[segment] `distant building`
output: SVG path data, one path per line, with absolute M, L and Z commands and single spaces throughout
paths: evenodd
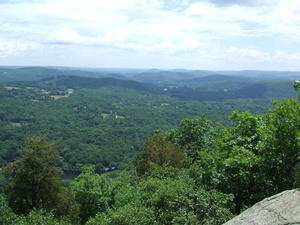
M 69 95 L 73 93 L 75 91 L 72 89 L 67 89 L 67 92 Z

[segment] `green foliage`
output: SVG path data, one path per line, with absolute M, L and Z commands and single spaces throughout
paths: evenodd
M 266 197 L 291 188 L 298 185 L 299 181 L 295 176 L 299 177 L 299 164 L 300 113 L 300 104 L 298 100 L 286 99 L 280 103 L 274 102 L 274 109 L 269 111 L 264 115 L 255 115 L 248 112 L 242 113 L 234 111 L 230 117 L 233 123 L 233 127 L 226 127 L 219 125 L 214 128 L 208 126 L 202 118 L 201 123 L 195 123 L 196 120 L 190 119 L 186 119 L 183 127 L 169 132 L 172 141 L 183 148 L 188 152 L 193 148 L 193 152 L 188 155 L 192 162 L 189 166 L 190 174 L 198 185 L 202 185 L 208 190 L 214 188 L 223 193 L 233 193 L 236 206 L 236 212 L 238 212 L 247 205 L 251 205 Z
M 0 195 L 0 224 L 5 225 L 15 224 L 18 225 L 33 225 L 37 224 L 50 225 L 64 225 L 79 224 L 75 221 L 69 222 L 69 218 L 64 217 L 59 218 L 61 219 L 55 218 L 54 213 L 48 212 L 42 209 L 38 210 L 34 209 L 27 215 L 18 215 L 14 213 L 10 207 L 9 207 L 5 198 L 3 195 Z
M 263 122 L 261 116 L 254 115 L 248 112 L 240 113 L 238 111 L 234 111 L 230 117 L 234 123 L 233 127 L 222 132 L 221 136 L 219 136 L 216 148 L 219 153 L 219 157 L 221 156 L 220 164 L 218 166 L 218 171 L 222 173 L 222 177 L 221 181 L 218 185 L 218 188 L 225 193 L 234 193 L 235 197 L 235 201 L 238 209 L 244 205 L 251 204 L 261 199 L 261 197 L 266 195 L 265 189 L 268 182 L 263 178 L 264 176 L 261 172 L 261 166 L 263 162 L 262 156 L 259 153 L 261 136 L 260 131 L 263 126 Z
M 186 170 L 175 171 L 171 172 L 169 177 L 166 175 L 160 178 L 157 178 L 157 167 L 154 173 L 156 177 L 149 176 L 146 180 L 141 181 L 138 186 L 142 204 L 154 209 L 156 217 L 156 221 L 160 224 L 220 224 L 232 217 L 230 210 L 234 207 L 232 202 L 233 196 L 220 193 L 214 190 L 207 191 L 202 188 L 197 186 L 192 178 L 188 174 Z
M 136 161 L 137 165 L 136 170 L 139 174 L 145 174 L 151 167 L 153 163 L 161 166 L 165 164 L 175 167 L 180 167 L 185 156 L 183 149 L 167 141 L 167 140 L 159 130 L 152 138 L 147 138 L 145 142 L 143 150 L 137 157 Z
M 27 214 L 33 209 L 53 209 L 58 203 L 58 194 L 60 190 L 61 182 L 60 176 L 62 173 L 61 169 L 55 164 L 58 157 L 58 153 L 53 143 L 47 143 L 44 137 L 40 136 L 34 136 L 27 139 L 27 145 L 21 151 L 22 158 L 7 166 L 3 169 L 7 179 L 7 184 L 5 189 L 5 193 L 7 196 L 9 204 L 16 213 L 21 214 Z
M 120 207 L 116 209 L 109 209 L 107 213 L 103 213 L 99 214 L 94 218 L 92 218 L 85 224 L 90 225 L 140 225 L 157 224 L 159 223 L 155 223 L 155 220 L 154 211 L 150 208 L 143 206 L 142 206 L 127 204 L 126 206 Z
M 80 205 L 76 202 L 75 197 L 75 192 L 73 191 L 69 188 L 65 187 L 61 187 L 59 192 L 58 195 L 58 202 L 53 212 L 56 218 L 68 220 L 72 225 L 76 225 L 80 224 Z
M 21 84 L 13 86 L 0 85 L 0 139 L 1 143 L 0 164 L 7 179 L 7 183 L 0 177 L 0 188 L 5 186 L 6 199 L 0 195 L 0 224 L 187 224 L 222 224 L 231 218 L 234 214 L 268 196 L 293 187 L 299 187 L 300 181 L 299 143 L 300 137 L 300 106 L 299 99 L 286 99 L 281 102 L 274 102 L 272 109 L 261 115 L 252 112 L 262 112 L 268 107 L 263 100 L 258 101 L 241 99 L 233 100 L 197 102 L 193 101 L 186 102 L 161 94 L 156 95 L 140 90 L 140 86 L 133 82 L 127 83 L 133 89 L 103 87 L 111 84 L 112 79 L 104 79 L 102 83 L 94 83 L 95 79 L 73 79 L 57 77 L 33 84 L 32 88 Z M 85 167 L 82 173 L 66 187 L 62 187 L 60 167 L 67 171 L 73 172 L 81 169 L 82 165 L 94 165 Z M 102 175 L 97 173 L 112 168 L 120 167 L 123 162 L 130 162 L 138 152 L 135 170 L 132 165 L 125 168 L 129 170 Z M 191 93 L 203 93 L 202 89 L 174 88 L 165 94 L 178 94 L 189 99 Z M 26 147 L 18 153 L 21 146 L 20 140 L 34 132 L 38 134 L 49 133 L 49 139 L 58 141 L 59 147 L 47 142 L 44 136 L 34 136 L 27 139 Z M 217 120 L 223 121 L 229 111 L 238 107 L 251 109 L 252 113 L 235 110 L 226 125 L 212 123 Z M 255 97 L 258 92 L 268 93 L 271 82 L 254 84 L 257 93 L 248 93 Z M 224 87 L 220 86 L 218 90 L 203 96 L 194 96 L 200 99 L 215 99 Z M 70 95 L 65 95 L 65 85 L 76 85 L 75 92 Z M 158 128 L 167 132 L 155 132 L 152 138 L 146 139 L 142 148 L 143 140 Z M 60 95 L 58 100 L 50 99 L 49 93 Z M 249 87 L 241 89 L 242 94 L 250 91 Z M 95 89 L 80 89 L 80 83 L 84 86 Z M 183 119 L 178 127 L 179 122 L 184 116 L 191 119 Z M 298 83 L 294 87 L 298 91 Z M 119 81 L 118 85 L 126 83 Z
M 3 193 L 4 192 L 4 188 L 6 185 L 6 181 L 5 177 L 3 173 L 0 173 L 0 193 Z
M 129 174 L 126 172 L 122 171 L 121 173 L 120 171 L 118 177 L 114 178 L 114 181 L 117 187 L 117 189 L 115 192 L 114 202 L 112 208 L 116 210 L 117 209 L 122 207 L 130 203 L 131 204 L 136 205 L 140 205 L 140 195 L 139 191 L 137 187 L 139 181 L 138 177 L 135 176 L 137 175 Z
M 300 188 L 300 164 L 298 163 L 295 167 L 295 181 L 293 185 L 294 188 Z
M 199 119 L 183 119 L 180 125 L 181 129 L 179 130 L 172 130 L 168 132 L 169 139 L 175 144 L 184 148 L 185 148 L 188 157 L 190 157 L 194 162 L 197 158 L 197 151 L 201 150 L 205 147 L 207 147 L 208 143 L 211 143 L 213 138 L 213 129 L 209 120 L 203 116 Z
M 71 183 L 71 188 L 75 193 L 75 200 L 80 206 L 80 218 L 84 224 L 89 218 L 94 216 L 100 212 L 104 212 L 114 203 L 115 188 L 114 184 L 110 178 L 105 175 L 101 175 L 94 173 L 94 166 L 85 167 L 83 172 Z
M 263 130 L 262 148 L 261 152 L 264 157 L 264 167 L 266 174 L 272 185 L 272 192 L 275 193 L 291 188 L 295 180 L 295 173 L 294 168 L 299 163 L 300 131 L 300 104 L 298 100 L 290 99 L 286 99 L 280 103 L 274 102 L 274 109 L 267 112 L 265 116 L 266 129 Z
M 6 225 L 11 224 L 12 224 L 12 220 L 13 222 L 17 217 L 17 216 L 8 205 L 8 204 L 4 196 L 2 195 L 0 195 L 0 224 Z
M 39 82 L 24 84 L 0 84 L 0 139 L 1 143 L 0 160 L 0 166 L 2 167 L 15 160 L 18 155 L 17 151 L 22 148 L 24 137 L 28 136 L 48 134 L 48 139 L 57 143 L 59 147 L 60 157 L 59 166 L 69 172 L 79 173 L 82 165 L 92 164 L 96 166 L 96 172 L 103 172 L 107 168 L 114 168 L 119 167 L 124 163 L 130 163 L 135 156 L 142 150 L 143 140 L 153 135 L 155 129 L 166 130 L 177 128 L 182 118 L 198 118 L 205 113 L 212 122 L 221 121 L 228 124 L 227 115 L 235 108 L 242 110 L 251 110 L 251 112 L 263 112 L 271 106 L 270 101 L 245 99 L 226 100 L 222 102 L 212 101 L 201 102 L 197 101 L 187 101 L 168 96 L 164 92 L 159 94 L 119 87 L 104 86 L 96 89 L 75 89 L 72 94 L 66 94 L 68 87 L 55 84 L 55 77 L 54 81 L 46 80 Z M 62 98 L 55 100 L 49 96 L 58 94 Z
M 99 212 L 94 218 L 90 218 L 87 224 L 220 224 L 228 220 L 233 216 L 231 212 L 233 208 L 233 196 L 220 193 L 214 190 L 207 191 L 202 188 L 197 186 L 193 180 L 189 175 L 187 170 L 174 168 L 166 165 L 162 166 L 155 165 L 148 171 L 148 175 L 141 181 L 132 183 L 127 179 L 123 180 L 116 192 L 114 204 L 104 212 Z
M 10 223 L 8 224 L 25 225 L 40 225 L 38 224 L 47 225 L 69 225 L 73 224 L 64 219 L 59 219 L 55 218 L 53 214 L 48 212 L 44 210 L 32 210 L 29 214 L 25 216 L 23 215 L 20 216 Z

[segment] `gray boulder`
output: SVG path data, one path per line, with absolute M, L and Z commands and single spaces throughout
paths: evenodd
M 291 190 L 285 191 L 271 197 L 265 199 L 259 202 L 236 217 L 229 221 L 223 225 L 291 225 L 300 224 L 300 189 Z

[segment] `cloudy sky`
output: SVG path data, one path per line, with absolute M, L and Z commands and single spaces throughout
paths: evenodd
M 0 65 L 45 66 L 98 67 L 133 68 L 151 68 L 170 69 L 174 68 L 224 70 L 279 70 L 300 71 L 300 0 L 0 0 Z

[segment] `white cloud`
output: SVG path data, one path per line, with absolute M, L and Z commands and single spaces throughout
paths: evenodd
M 185 11 L 189 14 L 193 16 L 198 15 L 202 16 L 206 15 L 210 13 L 213 13 L 213 11 L 217 10 L 215 9 L 210 5 L 203 2 L 199 2 L 191 4 L 187 10 Z
M 1 42 L 0 47 L 1 55 L 9 54 L 13 55 L 20 54 L 37 55 L 43 50 L 50 54 L 58 54 L 66 63 L 70 64 L 68 56 L 61 53 L 62 49 L 82 57 L 95 56 L 95 65 L 99 64 L 97 58 L 101 54 L 106 53 L 108 58 L 113 58 L 121 55 L 132 54 L 144 65 L 148 62 L 154 62 L 148 67 L 155 67 L 155 63 L 163 64 L 164 59 L 169 66 L 173 59 L 176 65 L 181 58 L 185 64 L 190 60 L 196 65 L 211 59 L 211 65 L 220 65 L 218 60 L 228 60 L 228 64 L 239 55 L 241 59 L 258 59 L 267 61 L 271 59 L 290 60 L 298 56 L 294 51 L 300 51 L 300 22 L 300 0 L 253 0 L 249 1 L 225 0 L 180 1 L 154 0 L 62 0 L 50 0 L 38 1 L 22 0 L 9 4 L 2 4 L 0 8 L 0 32 Z M 274 57 L 278 51 L 284 51 L 284 55 Z M 85 61 L 74 58 L 73 62 Z M 152 56 L 151 61 L 146 59 Z
M 247 0 L 243 1 L 239 0 L 207 0 L 205 1 L 210 2 L 216 5 L 217 6 L 226 7 L 234 5 L 247 6 L 255 7 L 259 7 L 267 5 L 272 5 L 278 1 L 276 0 Z
M 228 53 L 232 53 L 237 54 L 241 56 L 252 57 L 264 57 L 266 54 L 258 50 L 253 49 L 241 48 L 234 47 L 230 47 L 228 50 Z
M 300 52 L 298 53 L 296 53 L 288 54 L 282 51 L 277 51 L 275 55 L 274 56 L 274 60 L 279 61 L 277 60 L 285 62 L 286 61 L 295 61 L 299 62 L 300 58 Z
M 287 25 L 283 24 L 274 24 L 271 26 L 271 30 L 272 29 L 276 31 L 277 30 L 283 32 L 281 31 L 285 32 L 292 31 L 294 30 L 292 26 Z
M 0 57 L 5 57 L 15 55 L 23 55 L 27 53 L 29 52 L 27 51 L 34 51 L 39 49 L 42 47 L 38 44 L 34 43 L 25 43 L 13 41 L 6 41 L 8 42 L 1 41 L 0 44 Z
M 49 43 L 67 44 L 78 44 L 83 43 L 88 40 L 87 39 L 87 38 L 78 34 L 76 31 L 71 29 L 66 28 L 60 31 L 55 32 L 52 37 L 50 37 L 49 41 L 51 42 Z
M 171 41 L 167 40 L 165 41 L 164 41 L 158 44 L 154 44 L 152 50 L 154 52 L 169 54 L 175 53 L 176 51 L 176 45 Z
M 190 54 L 194 55 L 195 54 L 199 54 L 202 50 L 206 49 L 206 47 L 198 41 L 193 39 L 185 39 L 180 42 L 175 43 L 170 40 L 165 40 L 160 43 L 155 44 L 146 50 L 147 51 L 153 53 L 163 54 L 168 55 L 172 55 L 172 54 L 181 56 L 183 54 Z

